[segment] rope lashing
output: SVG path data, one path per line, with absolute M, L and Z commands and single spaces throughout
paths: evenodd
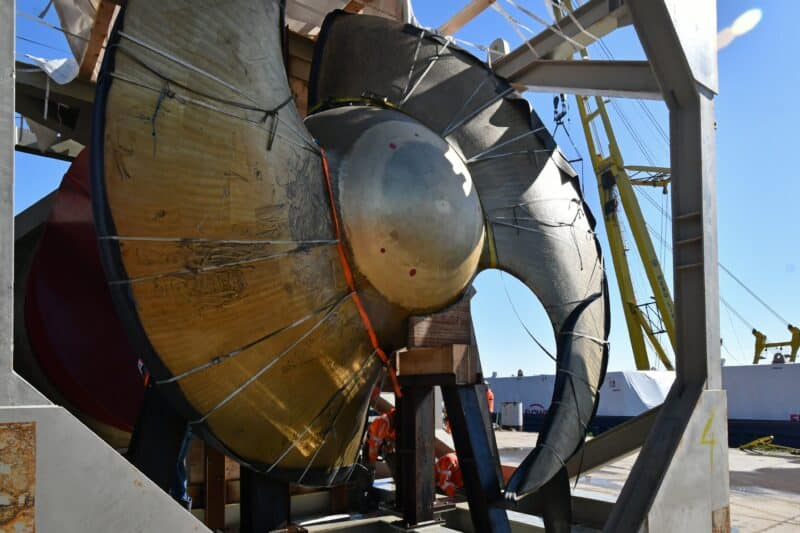
M 344 273 L 347 284 L 352 293 L 352 299 L 355 304 L 359 314 L 376 354 L 387 369 L 395 392 L 398 398 L 402 395 L 395 371 L 389 359 L 380 346 L 376 334 L 366 311 L 356 290 L 354 277 L 344 250 L 340 224 L 337 213 L 327 157 L 324 149 L 320 148 L 323 171 L 329 196 L 332 217 L 340 262 Z

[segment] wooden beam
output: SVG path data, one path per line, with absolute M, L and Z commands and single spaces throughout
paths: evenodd
M 443 35 L 452 35 L 477 16 L 495 2 L 495 0 L 472 0 L 466 6 L 438 29 L 439 33 Z
M 466 385 L 477 384 L 479 369 L 477 348 L 466 344 L 455 344 L 446 346 L 432 347 L 415 347 L 398 351 L 396 355 L 396 365 L 398 377 L 402 383 L 407 382 L 412 384 L 425 381 L 425 377 L 438 379 L 442 385 L 447 384 Z
M 204 521 L 207 526 L 214 531 L 224 529 L 225 525 L 225 518 L 224 514 L 226 485 L 225 480 L 225 456 L 214 448 L 209 446 L 205 446 L 205 464 L 204 462 L 205 476 L 204 484 L 205 492 Z
M 433 386 L 416 387 L 403 387 L 403 395 L 400 399 L 395 424 L 398 428 L 396 461 L 398 465 L 396 478 L 397 498 L 401 505 L 405 527 L 409 529 L 434 520 L 433 505 L 435 498 L 435 459 L 433 442 L 434 438 L 434 397 Z
M 80 66 L 78 78 L 82 80 L 88 81 L 92 80 L 94 72 L 102 51 L 112 24 L 119 7 L 116 3 L 108 0 L 101 0 L 97 8 L 96 15 L 85 51 Z

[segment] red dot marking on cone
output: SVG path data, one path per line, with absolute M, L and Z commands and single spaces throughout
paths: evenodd
M 416 275 L 417 271 L 415 268 L 411 268 L 409 272 L 409 276 L 412 277 Z
M 388 145 L 390 149 L 395 150 L 397 147 L 395 143 L 389 143 L 389 145 Z

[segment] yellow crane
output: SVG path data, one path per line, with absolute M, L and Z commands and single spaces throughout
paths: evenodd
M 673 349 L 675 345 L 675 329 L 673 300 L 634 191 L 635 186 L 661 187 L 665 191 L 670 183 L 671 169 L 665 167 L 625 164 L 607 108 L 608 99 L 598 96 L 574 95 L 592 164 L 597 180 L 602 212 L 636 367 L 640 370 L 652 369 L 645 343 L 646 339 L 665 368 L 672 371 L 673 365 L 658 334 L 665 333 Z M 774 315 L 788 326 L 791 336 L 789 341 L 768 342 L 765 334 L 750 325 L 755 341 L 753 364 L 758 364 L 767 348 L 789 348 L 788 360 L 795 363 L 800 346 L 800 329 L 789 323 L 722 264 L 721 268 Z M 640 303 L 634 290 L 627 250 L 623 239 L 621 217 L 624 212 L 640 260 L 653 294 L 652 301 Z M 556 24 L 573 13 L 573 0 L 553 2 Z M 576 52 L 576 61 L 589 59 L 588 49 L 582 48 Z M 556 118 L 563 118 L 566 112 L 565 108 Z M 734 311 L 745 324 L 750 324 Z M 723 304 L 730 306 L 724 299 Z
M 623 310 L 637 369 L 648 370 L 652 368 L 645 344 L 646 338 L 664 367 L 672 371 L 673 366 L 659 337 L 659 333 L 666 333 L 670 343 L 674 348 L 675 340 L 675 328 L 673 300 L 659 260 L 650 238 L 633 186 L 666 187 L 670 181 L 670 168 L 654 166 L 626 166 L 609 116 L 605 97 L 575 95 L 576 101 L 593 167 L 597 177 L 601 208 L 621 297 Z M 636 300 L 627 253 L 622 234 L 620 206 L 624 212 L 653 295 L 653 301 L 642 303 Z M 561 17 L 567 17 L 573 8 L 571 0 L 563 0 L 558 4 Z M 581 60 L 589 58 L 588 50 L 584 47 L 578 53 Z M 642 173 L 648 176 L 640 179 L 632 179 L 629 172 Z M 608 145 L 602 146 L 598 130 L 603 131 Z
M 758 364 L 760 360 L 764 358 L 762 354 L 767 348 L 776 348 L 789 347 L 790 351 L 789 356 L 789 361 L 793 363 L 796 362 L 797 353 L 800 348 L 800 328 L 794 326 L 789 323 L 788 328 L 791 334 L 790 340 L 781 342 L 767 342 L 767 336 L 753 327 L 752 333 L 755 337 L 755 346 L 753 364 Z

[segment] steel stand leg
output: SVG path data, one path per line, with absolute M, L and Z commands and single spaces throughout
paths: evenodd
M 145 393 L 143 404 L 131 440 L 127 453 L 128 460 L 150 479 L 168 493 L 177 486 L 177 464 L 186 431 L 187 422 L 173 410 L 155 386 L 149 386 Z
M 285 482 L 274 480 L 258 472 L 242 467 L 240 475 L 240 533 L 262 533 L 278 529 L 282 529 L 288 526 L 290 507 L 290 498 L 289 485 Z
M 435 495 L 433 434 L 434 424 L 434 392 L 432 386 L 411 386 L 403 388 L 403 395 L 399 402 L 398 415 L 400 421 L 398 436 L 398 474 L 397 499 L 401 507 L 406 528 L 433 521 L 433 504 Z
M 501 508 L 501 473 L 497 449 L 488 409 L 485 385 L 469 385 L 467 386 L 442 386 L 443 395 L 469 503 L 471 517 L 475 531 L 486 532 L 511 532 L 510 526 L 505 509 Z
M 572 517 L 570 488 L 569 483 L 569 475 L 566 467 L 564 467 L 549 481 L 540 489 L 539 496 L 542 500 L 542 516 L 545 526 L 545 530 L 549 533 L 569 533 L 571 529 Z

